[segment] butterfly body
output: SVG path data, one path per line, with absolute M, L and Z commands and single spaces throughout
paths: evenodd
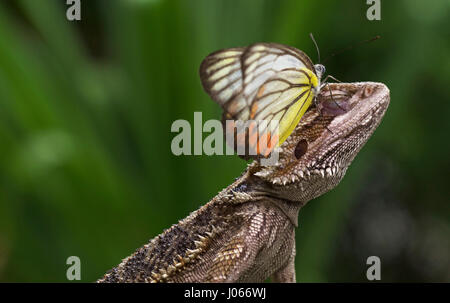
M 319 64 L 314 65 L 308 56 L 300 50 L 285 45 L 272 43 L 257 43 L 243 48 L 232 48 L 218 51 L 211 54 L 204 59 L 200 67 L 200 76 L 205 91 L 224 109 L 223 120 L 230 121 L 225 127 L 227 142 L 236 148 L 245 147 L 244 157 L 267 157 L 274 148 L 282 144 L 294 129 L 320 90 L 321 86 L 320 79 L 325 70 L 323 66 Z M 243 122 L 246 127 L 236 130 L 237 122 Z

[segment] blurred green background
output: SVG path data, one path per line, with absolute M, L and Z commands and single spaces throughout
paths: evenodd
M 247 164 L 236 156 L 173 156 L 169 145 L 175 134 L 170 131 L 172 122 L 180 118 L 193 122 L 194 110 L 203 112 L 203 121 L 220 118 L 220 109 L 202 90 L 198 74 L 199 63 L 210 52 L 223 48 L 248 45 L 260 41 L 285 43 L 303 50 L 316 62 L 316 50 L 308 35 L 313 32 L 324 58 L 338 50 L 379 34 L 382 38 L 335 56 L 326 62 L 328 72 L 344 82 L 377 81 L 387 84 L 391 91 L 391 104 L 381 125 L 355 160 L 341 184 L 334 190 L 309 204 L 300 212 L 297 236 L 297 280 L 304 282 L 366 282 L 367 256 L 380 256 L 383 282 L 450 281 L 450 188 L 449 183 L 450 79 L 450 4 L 448 0 L 424 1 L 415 0 L 381 1 L 381 21 L 367 21 L 367 1 L 358 1 L 168 0 L 82 0 L 82 21 L 67 22 L 65 0 L 1 0 L 0 8 L 0 281 L 27 282 L 66 281 L 66 258 L 80 256 L 82 282 L 94 281 L 147 241 L 201 206 L 240 175 Z

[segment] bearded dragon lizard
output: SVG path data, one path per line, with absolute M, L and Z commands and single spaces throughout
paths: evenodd
M 279 148 L 279 160 L 277 164 L 265 167 L 258 160 L 251 163 L 242 175 L 205 205 L 156 237 L 107 273 L 96 282 L 262 282 L 271 277 L 272 282 L 295 282 L 295 231 L 299 210 L 309 201 L 334 188 L 344 176 L 349 165 L 380 123 L 390 101 L 389 90 L 384 84 L 371 82 L 329 84 L 329 89 L 323 89 L 318 98 L 317 106 L 312 106 L 304 115 L 289 138 Z

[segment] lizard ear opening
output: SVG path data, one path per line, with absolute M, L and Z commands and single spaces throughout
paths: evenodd
M 305 139 L 301 139 L 297 144 L 294 151 L 294 156 L 295 154 L 296 159 L 300 159 L 306 152 L 308 147 L 308 144 L 306 140 Z

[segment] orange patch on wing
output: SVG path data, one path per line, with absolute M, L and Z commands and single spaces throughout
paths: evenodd
M 263 156 L 266 157 L 270 154 L 276 145 L 278 141 L 279 137 L 278 135 L 272 136 L 272 132 L 268 132 L 261 136 L 260 140 L 258 141 L 258 145 L 257 150 L 258 154 Z
M 270 142 L 270 146 L 272 149 L 278 144 L 279 140 L 279 136 L 278 134 L 272 137 Z
M 273 135 L 271 131 L 267 131 L 262 134 L 258 133 L 258 125 L 256 121 L 251 121 L 248 125 L 247 129 L 244 128 L 237 132 L 236 123 L 232 122 L 226 125 L 227 141 L 232 138 L 234 142 L 235 148 L 243 147 L 248 146 L 247 154 L 251 156 L 257 155 L 265 157 L 268 157 L 275 147 L 278 145 L 279 135 Z
M 257 93 L 257 97 L 260 98 L 263 94 L 265 89 L 265 85 L 264 85 L 260 87 Z
M 250 119 L 254 119 L 254 117 L 255 117 L 258 106 L 259 105 L 255 102 L 254 102 L 251 107 L 250 114 Z
M 258 153 L 257 149 L 255 147 L 257 146 L 258 140 L 258 131 L 256 121 L 252 121 L 250 125 L 249 126 L 248 134 L 249 134 L 248 138 L 249 154 L 252 155 L 257 155 Z

